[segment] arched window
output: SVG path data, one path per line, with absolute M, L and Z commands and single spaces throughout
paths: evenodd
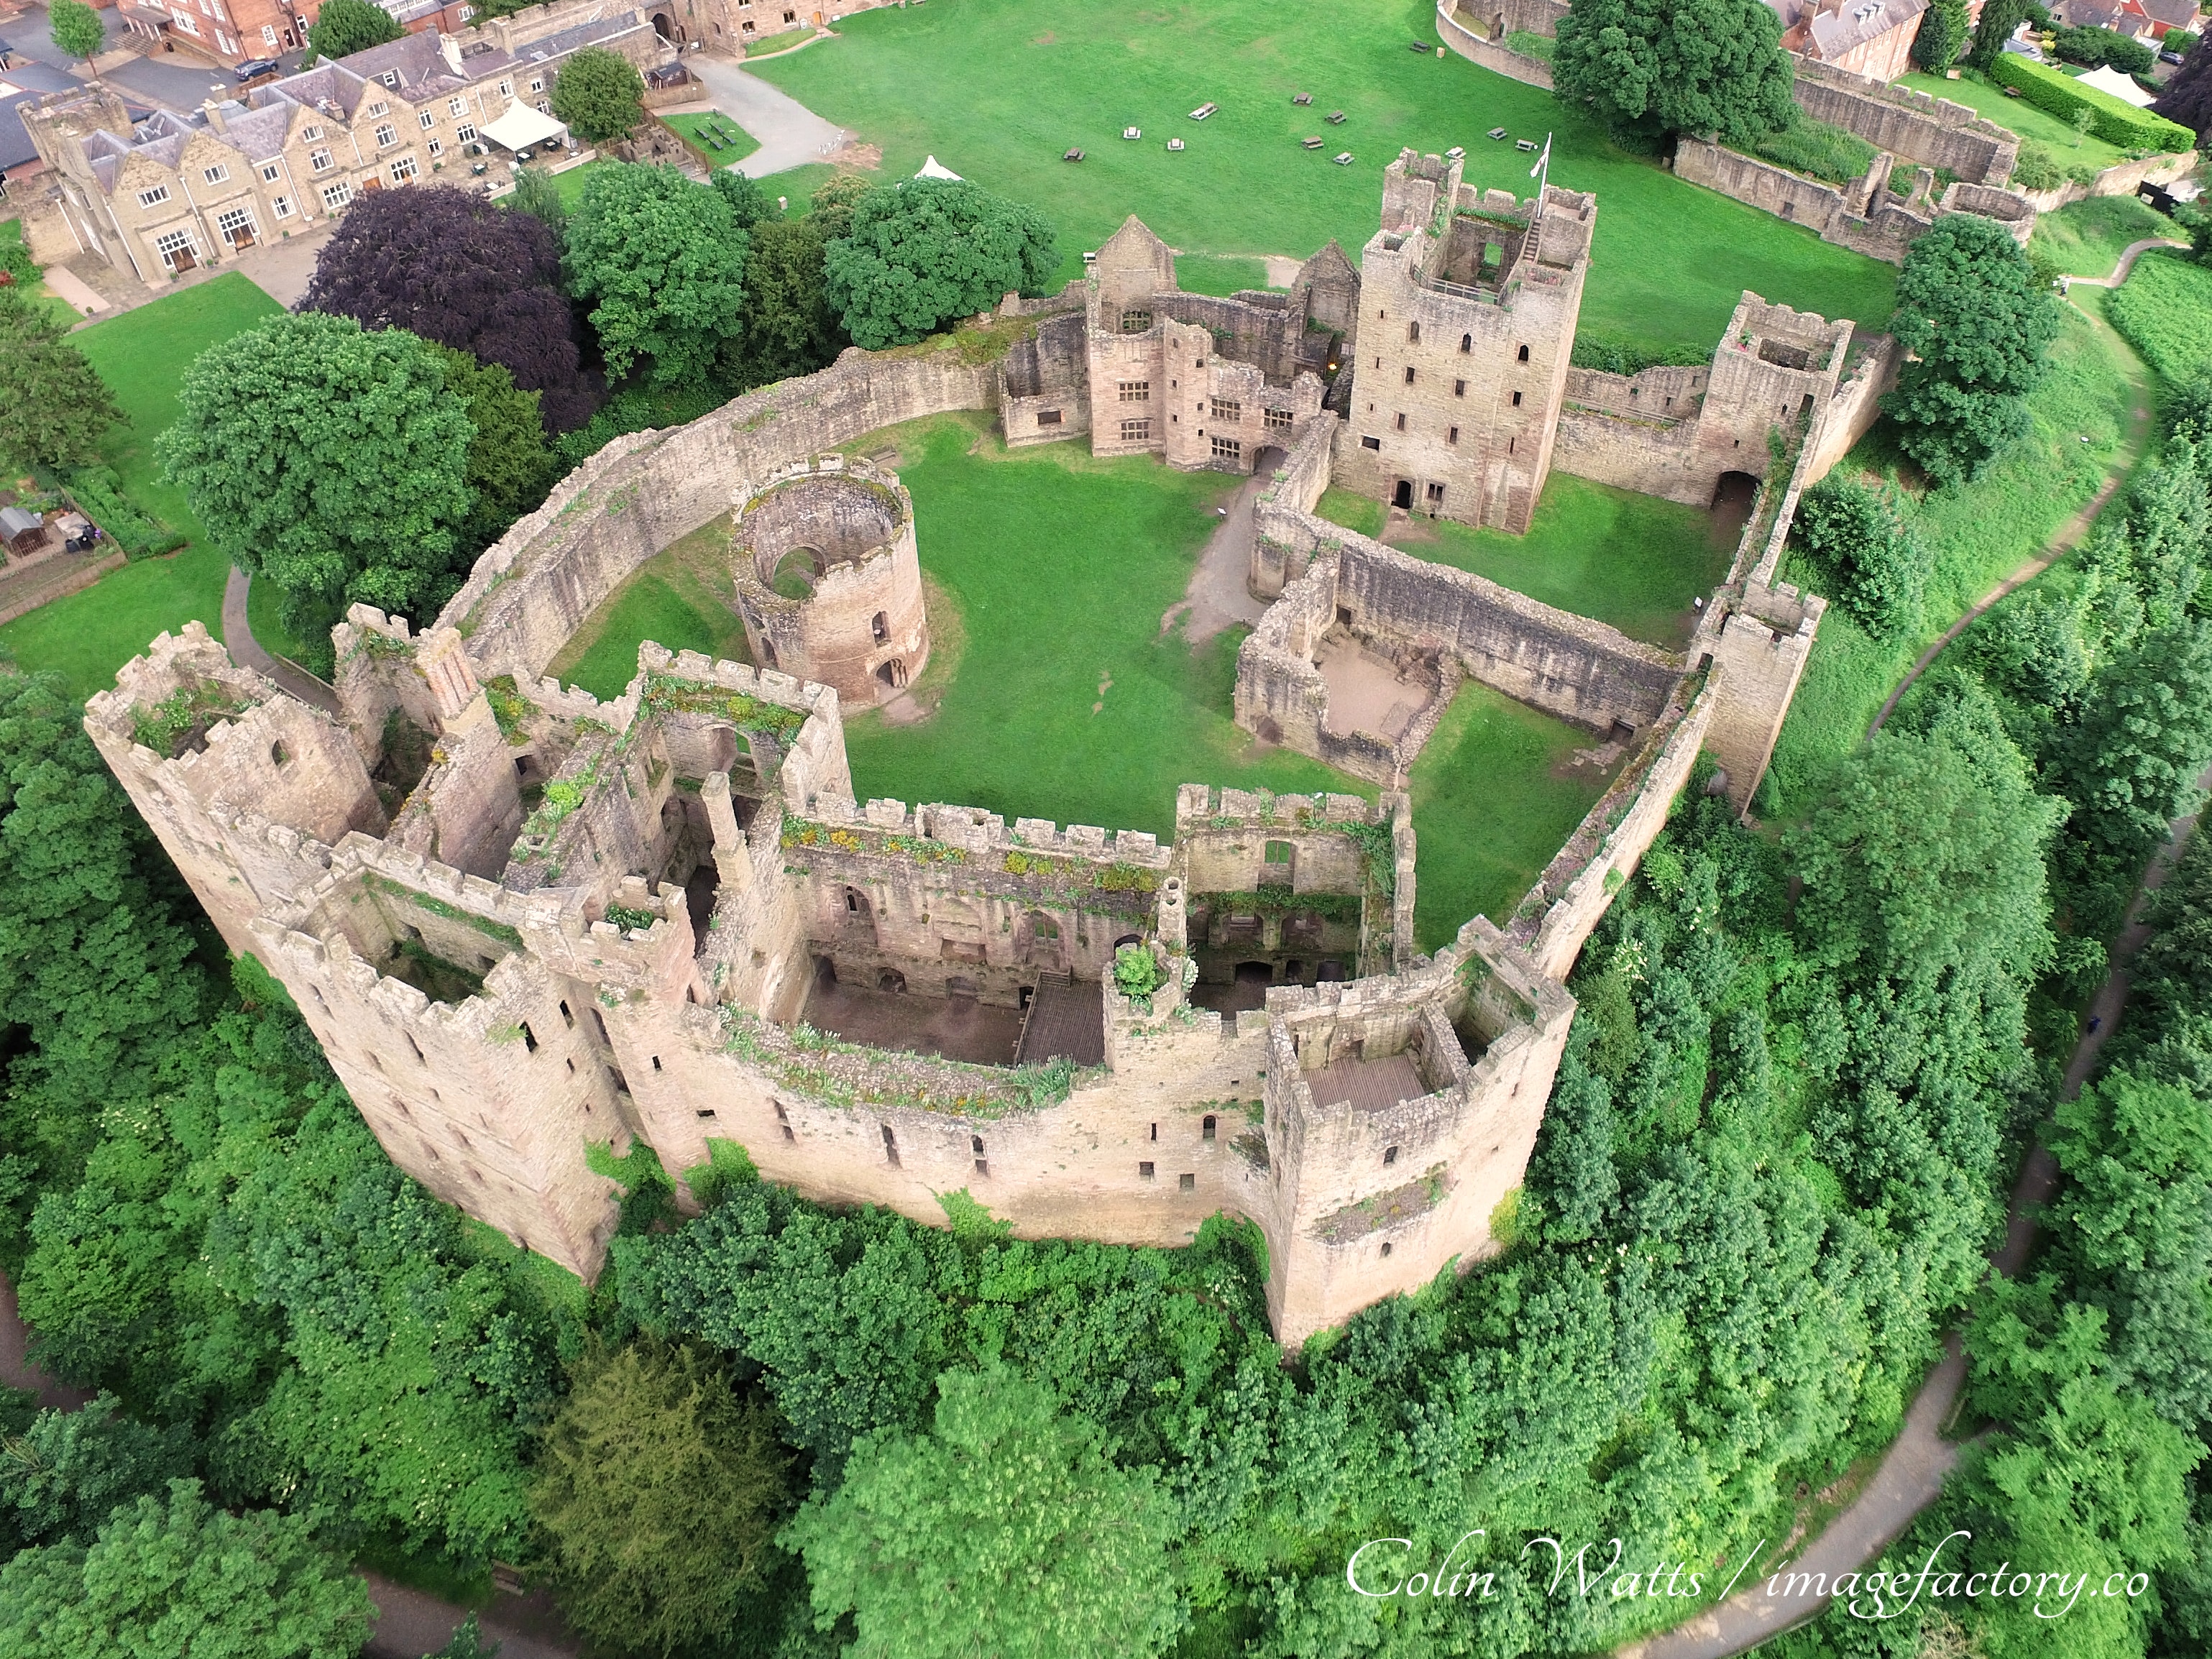
M 1472 333 L 1462 334 L 1462 337 L 1459 349 L 1463 354 L 1471 354 L 1472 349 Z
M 1420 338 L 1420 325 L 1418 320 L 1413 320 L 1408 324 L 1408 343 L 1418 343 Z
M 872 638 L 877 643 L 888 641 L 889 633 L 886 612 L 878 611 L 872 617 L 870 626 Z
M 1529 362 L 1529 348 L 1524 343 L 1518 348 L 1517 361 L 1522 362 Z

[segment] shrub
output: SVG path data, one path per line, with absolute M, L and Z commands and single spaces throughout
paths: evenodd
M 1838 602 L 1877 639 L 1909 632 L 1918 624 L 1929 559 L 1925 546 L 1899 523 L 1885 495 L 1867 483 L 1832 476 L 1803 495 L 1792 531 L 1799 545 L 1829 574 L 1829 585 Z
M 2067 62 L 2087 67 L 2109 66 L 2130 75 L 2148 72 L 2155 61 L 2155 54 L 2148 46 L 2106 27 L 2067 27 L 2056 32 L 2053 48 L 2059 58 Z
M 1873 144 L 1843 128 L 1802 116 L 1790 128 L 1768 135 L 1753 145 L 1753 153 L 1761 158 L 1811 177 L 1840 185 L 1863 177 L 1878 152 Z
M 2125 283 L 2109 295 L 2106 314 L 2113 325 L 2170 384 L 2185 382 L 2212 361 L 2212 270 L 2178 254 L 2150 253 L 2139 259 Z
M 186 538 L 159 520 L 144 514 L 129 501 L 118 475 L 107 465 L 94 465 L 71 470 L 62 476 L 62 483 L 76 508 L 101 529 L 126 557 L 134 560 L 168 552 L 184 544 Z
M 1124 945 L 1116 951 L 1113 970 L 1116 988 L 1121 994 L 1133 998 L 1147 998 L 1162 982 L 1163 975 L 1150 948 L 1143 945 Z
M 2091 114 L 2090 133 L 2118 147 L 2154 153 L 2179 153 L 2195 148 L 2195 136 L 2185 127 L 2080 83 L 2062 72 L 2008 52 L 1990 66 L 1989 74 L 1998 84 L 2014 89 L 2030 105 L 2070 123 L 2085 108 Z

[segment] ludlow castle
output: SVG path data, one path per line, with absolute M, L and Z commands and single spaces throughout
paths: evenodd
M 765 1176 L 829 1203 L 873 1202 L 941 1223 L 939 1196 L 963 1189 L 1023 1234 L 1174 1246 L 1218 1212 L 1250 1218 L 1266 1236 L 1275 1329 L 1289 1343 L 1494 1249 L 1493 1219 L 1522 1180 L 1576 1006 L 1562 981 L 1705 749 L 1734 803 L 1747 808 L 1809 650 L 1823 602 L 1773 581 L 1796 495 L 1864 431 L 1894 361 L 1888 340 L 1745 295 L 1710 364 L 1619 377 L 1571 360 L 1598 202 L 1558 186 L 1529 201 L 1462 184 L 1457 161 L 1406 153 L 1387 169 L 1380 225 L 1358 269 L 1332 244 L 1286 292 L 1182 293 L 1169 250 L 1133 218 L 1061 295 L 1003 306 L 1004 354 L 847 352 L 834 368 L 751 393 L 687 426 L 618 439 L 486 554 L 445 612 L 422 629 L 359 605 L 337 629 L 333 707 L 310 706 L 237 665 L 198 623 L 158 640 L 88 706 L 87 729 L 234 949 L 255 954 L 287 988 L 389 1155 L 440 1197 L 588 1279 L 604 1261 L 619 1192 L 587 1152 L 647 1144 L 678 1176 L 736 1142 Z M 1267 607 L 1238 655 L 1234 715 L 1255 737 L 1328 760 L 1376 793 L 1282 797 L 1184 785 L 1172 837 L 857 796 L 846 755 L 844 711 L 898 695 L 930 650 L 916 549 L 932 532 L 892 471 L 843 448 L 894 422 L 963 409 L 996 411 L 1012 445 L 1086 434 L 1098 453 L 1158 452 L 1170 466 L 1258 475 L 1248 584 Z M 1345 530 L 1313 512 L 1331 483 L 1424 514 L 1523 531 L 1551 468 L 1700 506 L 1734 489 L 1752 501 L 1736 560 L 1680 655 Z M 1476 915 L 1432 955 L 1416 949 L 1408 766 L 1458 684 L 1469 677 L 1579 725 L 1625 758 L 1614 782 L 1502 927 Z M 672 541 L 725 518 L 751 666 L 642 645 L 629 689 L 604 703 L 545 672 L 587 614 Z M 1342 678 L 1364 655 L 1396 664 L 1413 706 L 1379 722 Z M 1115 952 L 1134 944 L 1152 958 L 1148 996 L 1116 988 Z

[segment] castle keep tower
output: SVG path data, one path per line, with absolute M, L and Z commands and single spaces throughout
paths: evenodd
M 1532 201 L 1462 185 L 1462 163 L 1407 151 L 1387 168 L 1381 228 L 1363 252 L 1360 313 L 1348 422 L 1335 464 L 1337 483 L 1409 510 L 1523 533 L 1548 473 L 1597 210 L 1594 197 L 1551 185 Z
M 731 538 L 735 580 L 749 648 L 757 661 L 836 689 L 842 699 L 861 706 L 889 698 L 920 673 L 929 650 L 911 498 L 893 472 L 866 461 L 831 453 L 780 469 L 738 505 Z

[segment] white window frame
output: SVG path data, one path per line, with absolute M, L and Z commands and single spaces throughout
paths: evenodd
M 275 25 L 265 24 L 261 27 L 262 40 L 265 46 L 275 46 L 278 42 L 278 33 Z
M 226 209 L 217 214 L 216 219 L 216 232 L 227 246 L 235 248 L 237 245 L 233 234 L 235 229 L 242 228 L 255 242 L 260 240 L 259 227 L 249 208 L 241 205 Z
M 228 164 L 216 164 L 203 169 L 204 181 L 210 185 L 216 185 L 227 182 L 229 177 Z
M 414 156 L 409 155 L 395 158 L 386 170 L 391 181 L 395 185 L 409 183 L 419 175 L 419 167 Z
M 455 118 L 464 118 L 468 113 L 468 105 L 465 98 L 458 96 L 448 99 L 448 112 L 450 116 Z
M 137 191 L 137 203 L 142 209 L 150 209 L 167 202 L 171 197 L 168 186 L 165 184 Z
M 272 210 L 275 217 L 280 220 L 290 218 L 293 213 L 293 208 L 289 198 L 282 195 L 272 198 Z
M 456 130 L 456 137 L 459 142 L 467 143 L 474 141 L 477 137 L 477 130 L 472 123 L 463 122 Z
M 276 183 L 281 176 L 281 163 L 274 160 L 260 164 L 259 170 L 261 179 L 267 183 Z
M 178 228 L 159 234 L 154 239 L 153 245 L 156 254 L 165 269 L 173 272 L 177 270 L 173 256 L 179 251 L 190 250 L 196 264 L 200 262 L 200 252 L 189 228 Z
M 329 172 L 334 164 L 331 154 L 327 149 L 316 149 L 309 152 L 308 159 L 312 172 L 318 174 Z
M 426 148 L 429 155 L 434 159 L 442 155 L 444 149 L 443 139 L 434 136 L 428 141 Z
M 424 130 L 430 130 L 435 125 L 436 118 L 434 112 L 426 109 L 418 112 L 418 125 Z
M 374 118 L 386 115 L 390 108 L 388 103 L 384 100 L 379 100 L 368 107 L 363 112 L 368 118 Z
M 321 195 L 325 212 L 334 214 L 340 212 L 349 204 L 353 198 L 353 188 L 350 181 L 342 179 L 322 187 Z
M 397 130 L 387 123 L 380 125 L 374 129 L 373 136 L 376 147 L 380 149 L 391 148 L 398 143 Z

